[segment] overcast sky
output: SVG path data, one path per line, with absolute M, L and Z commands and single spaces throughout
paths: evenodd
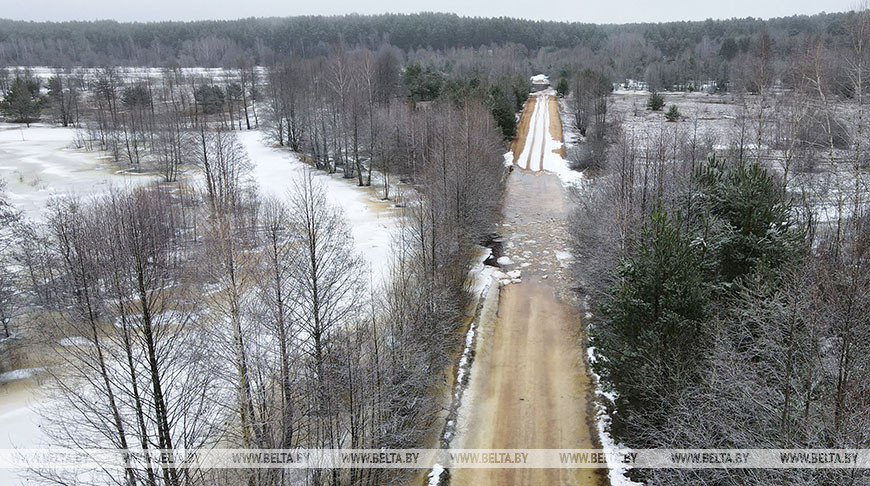
M 407 13 L 425 11 L 451 12 L 469 16 L 507 16 L 533 19 L 562 20 L 603 23 L 648 22 L 675 20 L 702 20 L 707 18 L 756 17 L 763 18 L 848 10 L 856 4 L 856 0 L 555 0 L 547 2 L 535 0 L 502 0 L 498 1 L 450 0 L 148 0 L 141 1 L 128 0 L 7 0 L 0 11 L 0 17 L 27 20 L 79 20 L 112 19 L 125 21 L 231 19 L 246 17 L 283 16 L 318 14 L 330 15 L 351 13 L 370 14 L 390 12 Z

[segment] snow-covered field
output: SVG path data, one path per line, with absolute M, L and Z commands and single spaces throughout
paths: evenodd
M 371 188 L 357 186 L 354 179 L 344 179 L 338 174 L 331 175 L 315 170 L 300 160 L 296 154 L 288 150 L 270 146 L 260 131 L 240 131 L 239 139 L 246 150 L 253 166 L 253 175 L 262 195 L 281 198 L 293 190 L 294 182 L 309 172 L 326 187 L 328 202 L 342 209 L 349 224 L 357 252 L 363 256 L 371 267 L 372 285 L 381 285 L 389 276 L 388 268 L 393 238 L 396 233 L 400 216 L 400 210 L 392 208 L 390 203 L 378 200 Z
M 38 405 L 42 400 L 37 382 L 30 378 L 29 370 L 17 370 L 0 374 L 0 449 L 35 448 L 46 445 L 46 436 L 42 433 L 40 423 L 42 419 L 37 411 Z M 31 484 L 26 482 L 22 470 L 0 468 L 0 485 L 5 485 Z
M 6 182 L 6 192 L 10 203 L 31 219 L 44 220 L 46 208 L 52 198 L 61 195 L 91 196 L 106 192 L 112 188 L 123 188 L 155 180 L 159 176 L 130 174 L 122 171 L 108 159 L 95 152 L 74 149 L 75 129 L 36 125 L 28 128 L 22 125 L 0 124 L 0 177 Z M 354 180 L 344 180 L 338 175 L 330 175 L 313 170 L 290 151 L 271 147 L 265 140 L 261 131 L 240 132 L 239 138 L 248 153 L 253 166 L 253 177 L 264 196 L 284 197 L 292 188 L 294 181 L 309 171 L 326 186 L 329 202 L 342 208 L 351 228 L 357 250 L 365 257 L 371 266 L 375 282 L 379 283 L 384 278 L 394 231 L 400 210 L 390 208 L 390 204 L 377 199 L 371 189 L 356 186 Z
M 121 172 L 109 159 L 101 158 L 99 153 L 85 151 L 73 148 L 76 129 L 35 125 L 28 128 L 22 125 L 0 124 L 0 177 L 6 182 L 6 191 L 9 202 L 31 219 L 42 220 L 45 216 L 45 208 L 53 196 L 71 194 L 84 197 L 106 192 L 112 187 L 121 188 L 155 180 L 155 176 L 126 174 Z
M 662 149 L 666 158 L 673 157 L 675 142 L 686 143 L 694 140 L 698 147 L 712 147 L 720 157 L 730 157 L 729 149 L 740 143 L 754 158 L 758 153 L 767 169 L 782 175 L 786 164 L 784 149 L 776 147 L 778 123 L 790 124 L 787 113 L 781 122 L 776 119 L 777 110 L 790 94 L 785 92 L 776 92 L 766 104 L 770 106 L 765 124 L 765 138 L 759 151 L 756 139 L 758 100 L 751 95 L 745 95 L 748 108 L 743 107 L 739 98 L 731 94 L 709 94 L 702 92 L 660 92 L 665 102 L 665 109 L 655 112 L 647 109 L 650 91 L 622 89 L 614 92 L 608 105 L 608 118 L 619 124 L 626 138 L 636 149 L 639 157 L 658 157 L 657 151 Z M 797 146 L 798 152 L 792 155 L 786 183 L 788 188 L 798 199 L 807 203 L 815 211 L 816 222 L 834 223 L 838 216 L 837 206 L 839 201 L 844 215 L 850 215 L 850 200 L 858 183 L 865 193 L 870 185 L 870 172 L 864 167 L 856 179 L 852 150 L 835 150 L 835 160 L 831 162 L 824 147 L 819 148 L 814 154 L 803 155 Z M 839 119 L 848 121 L 857 119 L 854 103 L 839 102 L 831 108 Z M 678 122 L 666 122 L 665 111 L 673 104 L 682 115 Z M 856 136 L 854 125 L 847 125 L 850 136 Z M 741 117 L 745 118 L 745 126 L 741 127 Z M 820 130 L 819 126 L 813 126 L 813 130 Z

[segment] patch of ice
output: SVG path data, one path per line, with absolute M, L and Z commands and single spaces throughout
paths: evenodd
M 6 181 L 8 201 L 27 216 L 38 221 L 44 220 L 47 206 L 52 197 L 59 195 L 74 195 L 80 197 L 88 197 L 105 193 L 113 187 L 118 188 L 129 187 L 157 180 L 155 175 L 105 170 L 112 166 L 102 159 L 102 153 L 70 149 L 76 137 L 76 129 L 34 124 L 30 127 L 0 123 L 0 177 Z
M 41 370 L 41 368 L 23 368 L 0 373 L 0 384 L 3 384 L 15 381 L 22 380 L 29 378 L 33 376 Z
M 253 165 L 252 175 L 263 194 L 279 198 L 286 197 L 293 188 L 294 181 L 309 172 L 326 186 L 327 200 L 332 204 L 341 208 L 350 226 L 354 244 L 358 253 L 362 254 L 370 266 L 374 285 L 383 284 L 389 276 L 389 268 L 392 252 L 392 242 L 398 227 L 399 216 L 392 213 L 379 214 L 371 208 L 372 197 L 367 188 L 362 188 L 353 184 L 352 180 L 344 180 L 339 176 L 332 176 L 321 171 L 316 171 L 300 159 L 296 153 L 288 150 L 270 146 L 264 139 L 263 131 L 252 130 L 238 133 L 239 140 L 246 150 Z
M 502 256 L 497 259 L 497 263 L 501 266 L 514 264 L 510 257 L 506 256 Z

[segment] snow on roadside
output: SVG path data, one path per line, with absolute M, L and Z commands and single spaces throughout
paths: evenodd
M 442 475 L 444 471 L 444 467 L 439 464 L 435 464 L 432 469 L 428 476 L 428 486 L 438 486 L 440 483 Z
M 568 160 L 562 157 L 564 141 L 554 139 L 550 134 L 550 117 L 549 115 L 550 103 L 546 103 L 547 112 L 545 133 L 547 134 L 546 139 L 546 144 L 544 148 L 544 170 L 555 173 L 562 181 L 565 186 L 578 186 L 582 184 L 584 180 L 584 174 L 569 167 Z M 542 92 L 549 96 L 555 96 L 555 92 L 551 89 Z M 565 139 L 564 122 L 562 128 L 563 136 Z M 558 99 L 556 99 L 556 106 L 558 111 L 559 104 Z M 559 118 L 561 121 L 561 114 Z
M 309 165 L 299 159 L 298 155 L 288 150 L 270 146 L 264 139 L 264 134 L 259 130 L 239 132 L 238 138 L 246 150 L 253 166 L 253 177 L 259 187 L 262 194 L 283 199 L 293 188 L 294 182 L 310 171 L 316 179 L 325 184 L 328 201 L 342 209 L 351 229 L 357 251 L 364 256 L 371 268 L 373 284 L 378 285 L 384 283 L 389 276 L 389 268 L 391 245 L 398 223 L 398 212 L 378 213 L 371 204 L 377 201 L 367 189 L 355 185 L 355 179 L 342 179 L 340 175 L 331 175 L 315 170 Z
M 513 263 L 513 262 L 509 256 L 502 256 L 497 259 L 497 263 L 501 266 L 514 264 Z
M 466 333 L 465 342 L 458 366 L 456 379 L 453 386 L 452 402 L 442 436 L 442 443 L 448 447 L 451 440 L 455 437 L 457 418 L 466 386 L 467 378 L 470 374 L 473 363 L 473 354 L 478 342 L 478 327 L 484 307 L 493 284 L 496 280 L 494 277 L 497 269 L 484 263 L 492 255 L 492 250 L 488 248 L 481 248 L 475 263 L 468 274 L 466 285 L 471 293 L 475 311 Z M 443 465 L 435 464 L 428 476 L 430 486 L 437 486 L 445 471 Z
M 600 376 L 592 369 L 591 365 L 596 361 L 595 350 L 594 346 L 587 346 L 587 357 L 590 365 L 589 370 L 595 381 L 595 391 L 598 398 L 595 402 L 596 412 L 596 422 L 599 439 L 607 460 L 609 483 L 613 486 L 638 486 L 643 485 L 626 478 L 625 473 L 630 467 L 613 459 L 615 453 L 628 451 L 628 448 L 616 443 L 609 432 L 612 419 L 602 401 L 602 397 L 614 403 L 617 395 L 613 392 L 605 392 L 601 387 Z M 587 330 L 591 328 L 592 324 L 588 324 Z M 587 311 L 587 318 L 592 317 Z

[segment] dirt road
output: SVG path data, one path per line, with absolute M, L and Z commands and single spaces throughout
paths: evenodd
M 530 96 L 527 101 L 517 128 L 517 136 L 510 145 L 514 155 L 514 164 L 518 167 L 532 171 L 543 171 L 549 168 L 548 160 L 555 156 L 564 157 L 564 150 L 561 143 L 562 133 L 557 100 L 554 96 L 544 93 L 539 93 Z
M 517 167 L 508 179 L 502 233 L 507 238 L 503 253 L 513 261 L 504 270 L 522 270 L 522 282 L 501 287 L 497 317 L 487 322 L 482 322 L 470 381 L 459 415 L 459 433 L 453 448 L 542 448 L 598 448 L 593 407 L 594 386 L 588 375 L 583 357 L 581 322 L 575 306 L 570 303 L 566 223 L 566 195 L 559 178 L 543 170 L 538 162 L 552 146 L 552 110 L 558 106 L 548 97 L 536 97 L 534 109 L 523 112 L 520 139 L 513 145 L 522 154 L 514 160 Z M 573 469 L 453 469 L 451 484 L 464 486 L 521 484 L 538 485 L 606 485 L 606 470 Z M 556 133 L 561 137 L 561 124 Z

